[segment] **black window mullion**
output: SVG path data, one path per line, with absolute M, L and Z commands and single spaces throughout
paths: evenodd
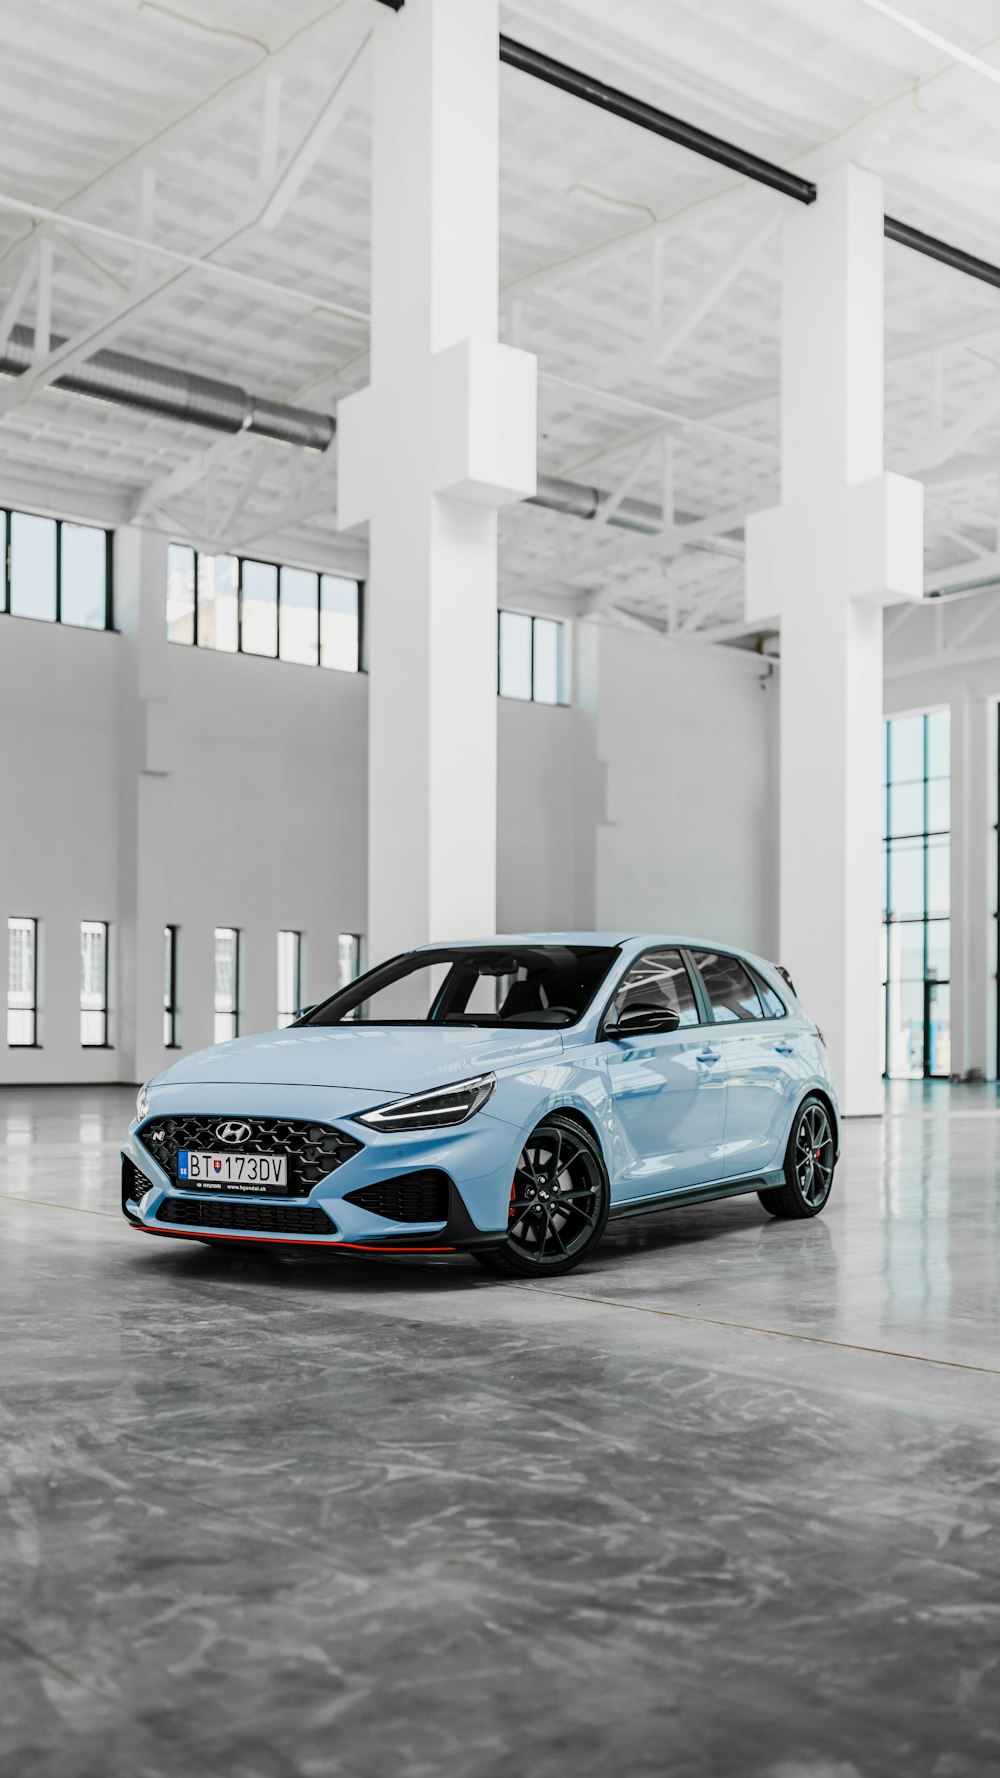
M 356 582 L 357 592 L 357 671 L 362 672 L 366 671 L 366 581 L 360 579 Z M 499 671 L 499 641 L 498 643 L 498 673 Z
M 5 614 L 9 614 L 11 589 L 10 585 L 11 571 L 11 537 L 12 515 L 11 511 L 5 509 L 6 528 L 5 533 L 4 565 L 3 576 L 3 609 Z
M 243 653 L 243 558 L 238 555 L 237 559 L 237 653 Z
M 114 593 L 114 565 L 113 532 L 109 530 L 105 533 L 106 543 L 105 576 L 105 630 L 113 630 L 115 626 Z
M 61 622 L 62 598 L 62 537 L 63 525 L 61 520 L 56 520 L 55 549 L 55 620 L 57 624 Z
M 199 646 L 200 587 L 199 562 L 199 554 L 197 550 L 193 550 L 193 646 Z
M 315 577 L 316 587 L 316 665 L 322 667 L 321 618 L 322 594 L 321 596 L 322 574 L 318 570 Z
M 281 626 L 282 604 L 282 585 L 283 571 L 281 565 L 276 565 L 276 658 L 281 659 Z

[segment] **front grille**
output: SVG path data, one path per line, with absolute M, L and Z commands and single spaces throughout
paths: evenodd
M 215 1200 L 194 1200 L 171 1197 L 164 1199 L 158 1210 L 156 1219 L 161 1222 L 241 1231 L 290 1235 L 331 1235 L 337 1232 L 336 1226 L 319 1207 L 251 1204 L 242 1202 L 226 1203 Z
M 173 1180 L 177 1178 L 177 1156 L 180 1149 L 242 1154 L 288 1154 L 288 1190 L 290 1195 L 305 1196 L 320 1182 L 361 1149 L 362 1144 L 333 1127 L 308 1120 L 273 1118 L 234 1118 L 191 1116 L 150 1118 L 139 1132 L 139 1140 Z M 220 1127 L 231 1122 L 247 1123 L 251 1133 L 247 1140 L 238 1144 L 222 1143 L 217 1133 Z
M 425 1170 L 372 1183 L 345 1195 L 345 1200 L 377 1215 L 400 1222 L 445 1222 L 448 1217 L 451 1180 L 441 1171 Z

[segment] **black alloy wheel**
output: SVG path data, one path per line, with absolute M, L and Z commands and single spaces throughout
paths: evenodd
M 832 1120 L 828 1109 L 818 1097 L 810 1096 L 804 1101 L 795 1118 L 789 1138 L 784 1162 L 785 1186 L 757 1194 L 769 1213 L 778 1218 L 795 1219 L 811 1218 L 822 1211 L 830 1197 L 836 1161 L 836 1148 Z
M 489 1269 L 525 1276 L 557 1276 L 573 1270 L 601 1241 L 610 1208 L 610 1192 L 606 1170 L 598 1145 L 590 1133 L 565 1114 L 554 1113 L 545 1118 L 531 1134 L 519 1157 L 511 1190 L 507 1239 L 502 1248 L 475 1256 Z

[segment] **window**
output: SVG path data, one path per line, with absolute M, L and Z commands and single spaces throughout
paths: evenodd
M 301 935 L 298 931 L 282 930 L 277 934 L 277 995 L 278 1027 L 283 1028 L 291 1024 L 299 1012 L 301 1004 Z
M 787 1017 L 787 1008 L 776 992 L 755 969 L 750 969 L 749 973 L 756 988 L 763 1010 L 765 1018 L 778 1018 Z
M 695 952 L 693 956 L 712 1006 L 715 1023 L 728 1023 L 758 1020 L 765 1016 L 756 987 L 745 967 L 735 958 L 727 954 Z
M 588 1008 L 619 954 L 617 946 L 524 943 L 515 945 L 468 946 L 412 952 L 379 966 L 333 996 L 307 1017 L 308 1025 L 325 1026 L 356 1020 L 381 1024 L 448 1024 L 478 1027 L 507 1025 L 529 1028 L 563 1027 L 575 1023 Z
M 239 1034 L 240 949 L 240 934 L 238 929 L 215 929 L 214 972 L 214 1042 L 219 1043 L 236 1038 Z
M 355 673 L 360 670 L 362 662 L 361 604 L 357 582 L 326 574 L 320 578 L 320 649 L 322 666 Z
M 885 725 L 883 973 L 884 1069 L 893 1078 L 948 1077 L 950 1068 L 950 712 L 946 710 L 891 719 Z
M 103 530 L 16 511 L 0 513 L 0 543 L 3 547 L 3 580 L 0 589 L 0 610 L 15 616 L 101 630 L 111 628 L 111 534 Z
M 174 542 L 168 549 L 167 636 L 173 642 L 266 657 L 351 672 L 362 670 L 363 583 L 335 575 L 232 556 L 211 556 Z
M 276 566 L 248 560 L 242 563 L 242 608 L 241 645 L 244 652 L 274 658 L 278 651 L 278 570 Z
M 108 928 L 105 922 L 84 921 L 80 929 L 81 981 L 80 1002 L 80 1042 L 83 1047 L 106 1047 L 108 1040 Z
M 225 652 L 237 652 L 239 640 L 239 564 L 234 556 L 208 556 L 198 553 L 197 558 L 197 638 L 199 645 Z
M 193 644 L 195 640 L 196 610 L 195 587 L 195 550 L 171 543 L 168 548 L 167 618 L 168 641 L 184 644 Z
M 613 1022 L 627 1009 L 650 1007 L 677 1012 L 679 1026 L 692 1026 L 699 1022 L 698 1006 L 690 978 L 678 951 L 669 949 L 650 952 L 639 958 L 628 971 L 615 996 L 612 1017 Z
M 60 529 L 59 617 L 62 623 L 99 630 L 108 627 L 108 595 L 110 580 L 110 536 L 102 530 L 63 522 Z
M 553 705 L 564 705 L 568 703 L 565 657 L 565 626 L 560 621 L 501 610 L 498 622 L 498 688 L 501 696 Z
M 169 925 L 164 928 L 164 1004 L 163 1043 L 166 1048 L 179 1048 L 178 979 L 178 927 Z
M 306 665 L 317 665 L 319 649 L 319 579 L 317 574 L 294 568 L 282 568 L 280 575 L 279 604 L 279 654 L 282 659 Z
M 340 934 L 338 939 L 339 969 L 338 981 L 341 988 L 346 987 L 360 975 L 362 968 L 362 938 L 356 934 Z
M 34 1047 L 37 1043 L 37 983 L 38 979 L 37 956 L 37 921 L 30 918 L 9 918 L 8 923 L 7 1041 L 11 1047 Z

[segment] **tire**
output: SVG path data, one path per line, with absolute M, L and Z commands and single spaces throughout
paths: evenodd
M 596 1249 L 604 1233 L 610 1207 L 610 1185 L 600 1148 L 590 1133 L 565 1114 L 553 1113 L 542 1120 L 529 1137 L 519 1157 L 511 1190 L 508 1239 L 501 1248 L 474 1256 L 489 1271 L 524 1277 L 558 1277 L 573 1270 Z
M 832 1117 L 819 1096 L 810 1095 L 803 1101 L 794 1118 L 784 1158 L 785 1186 L 758 1193 L 762 1205 L 772 1216 L 782 1219 L 807 1219 L 818 1215 L 826 1206 L 832 1188 L 836 1156 Z

